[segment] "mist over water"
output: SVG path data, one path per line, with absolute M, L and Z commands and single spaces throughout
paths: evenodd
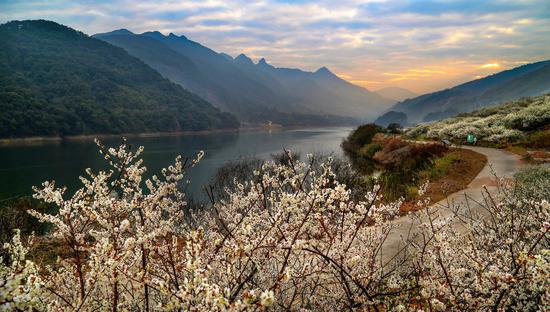
M 191 182 L 187 187 L 187 193 L 195 197 L 202 197 L 202 186 L 208 183 L 213 175 L 225 162 L 245 157 L 256 157 L 269 160 L 271 154 L 281 152 L 283 148 L 301 153 L 303 159 L 308 153 L 318 153 L 342 155 L 340 144 L 342 140 L 352 130 L 348 127 L 328 128 L 288 129 L 269 131 L 254 131 L 234 133 L 218 133 L 206 135 L 196 135 L 169 137 L 128 138 L 128 143 L 134 146 L 144 146 L 145 150 L 142 156 L 147 170 L 147 177 L 160 173 L 161 168 L 171 165 L 178 154 L 193 159 L 200 150 L 205 151 L 205 156 L 198 166 L 189 171 L 187 177 Z M 69 193 L 81 185 L 78 176 L 84 174 L 84 169 L 90 167 L 95 171 L 108 168 L 94 142 L 89 140 L 86 141 L 71 141 L 0 147 L 0 200 L 16 196 L 32 195 L 32 185 L 37 186 L 47 180 L 56 180 L 56 185 L 69 187 Z M 106 146 L 115 147 L 121 142 L 117 137 L 101 140 Z

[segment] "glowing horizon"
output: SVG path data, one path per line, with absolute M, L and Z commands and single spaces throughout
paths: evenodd
M 312 71 L 325 66 L 344 79 L 372 90 L 392 86 L 405 88 L 417 93 L 429 92 L 488 75 L 527 63 L 550 59 L 550 4 L 541 0 L 484 2 L 471 0 L 397 1 L 372 0 L 368 1 L 345 0 L 337 1 L 307 1 L 269 0 L 252 2 L 243 0 L 231 1 L 204 0 L 200 1 L 149 1 L 111 0 L 92 1 L 84 0 L 46 2 L 34 0 L 24 2 L 0 0 L 0 22 L 18 19 L 49 19 L 90 34 L 125 28 L 137 33 L 154 30 L 185 36 L 217 51 L 236 56 L 242 52 L 256 61 L 263 57 L 272 65 L 280 67 L 295 67 Z

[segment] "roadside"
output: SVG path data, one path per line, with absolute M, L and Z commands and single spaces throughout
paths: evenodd
M 483 193 L 485 189 L 492 194 L 496 191 L 496 177 L 501 178 L 508 178 L 513 176 L 523 165 L 520 156 L 507 151 L 490 148 L 470 146 L 461 146 L 461 148 L 467 149 L 482 154 L 487 157 L 487 163 L 478 175 L 468 185 L 466 189 L 451 194 L 445 198 L 436 202 L 430 206 L 430 209 L 438 209 L 438 212 L 442 218 L 451 215 L 451 210 L 447 207 L 459 205 L 468 205 L 471 210 L 481 212 L 483 208 L 480 204 L 484 202 L 484 198 Z M 409 237 L 417 233 L 421 220 L 412 217 L 416 212 L 410 212 L 412 214 L 398 218 L 394 223 L 395 228 L 387 238 L 380 252 L 381 261 L 388 261 L 394 257 L 403 246 L 403 238 Z
M 465 148 L 451 148 L 447 154 L 439 158 L 435 159 L 433 166 L 419 174 L 423 180 L 429 181 L 427 189 L 423 196 L 417 196 L 404 202 L 400 210 L 403 215 L 409 212 L 423 208 L 416 204 L 419 200 L 430 198 L 432 202 L 437 202 L 445 198 L 450 194 L 458 192 L 467 188 L 470 183 L 474 180 L 483 169 L 487 162 L 487 158 L 484 154 Z

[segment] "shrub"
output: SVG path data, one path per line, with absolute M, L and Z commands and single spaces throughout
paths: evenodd
M 461 114 L 456 117 L 426 124 L 419 125 L 407 131 L 407 136 L 415 138 L 424 136 L 429 139 L 446 139 L 458 142 L 463 142 L 468 134 L 473 134 L 477 136 L 479 140 L 497 144 L 506 144 L 523 141 L 525 137 L 524 131 L 530 131 L 542 128 L 550 123 L 550 95 L 545 95 L 537 97 L 520 99 L 516 101 L 470 113 L 465 113 Z
M 550 202 L 550 164 L 541 164 L 539 165 L 532 165 L 524 168 L 515 174 L 517 184 L 515 191 L 517 191 L 516 197 L 538 201 L 546 200 L 546 201 Z
M 546 199 L 548 195 L 547 188 L 542 193 L 538 190 L 531 192 L 531 187 L 544 180 L 543 186 L 548 187 L 549 180 L 548 168 L 530 167 L 518 175 L 518 182 L 527 193 L 499 182 L 498 194 L 485 192 L 486 201 L 471 206 L 465 205 L 456 205 L 444 209 L 441 214 L 436 210 L 422 212 L 419 218 L 424 219 L 421 236 L 423 241 L 433 241 L 427 252 L 424 245 L 416 249 L 423 257 L 417 263 L 417 269 L 425 273 L 425 279 L 419 283 L 423 285 L 420 295 L 442 311 L 539 311 L 547 309 L 550 296 L 550 238 L 549 231 L 550 205 Z M 460 224 L 458 232 L 455 224 Z
M 416 221 L 418 228 L 403 228 L 412 235 L 402 238 L 398 247 L 388 247 L 387 242 L 404 232 L 393 232 L 404 222 L 394 223 L 393 218 L 398 214 L 400 202 L 382 204 L 377 186 L 360 201 L 352 201 L 350 191 L 335 178 L 330 159 L 317 165 L 295 161 L 288 166 L 266 161 L 254 174 L 254 179 L 236 185 L 228 193 L 227 200 L 218 201 L 194 223 L 188 224 L 183 217 L 184 197 L 177 183 L 183 181 L 185 168 L 196 165 L 196 161 L 187 162 L 178 157 L 174 164 L 149 180 L 142 180 L 145 169 L 137 158 L 143 149 L 133 151 L 124 145 L 116 149 L 102 149 L 113 170 L 108 172 L 91 173 L 82 178 L 83 187 L 67 198 L 64 191 L 47 182 L 36 193 L 36 197 L 59 205 L 59 211 L 52 214 L 33 212 L 40 220 L 54 224 L 53 236 L 63 242 L 69 255 L 61 258 L 55 266 L 41 267 L 25 259 L 27 250 L 17 233 L 6 247 L 13 261 L 8 266 L 0 260 L 0 309 L 5 310 L 119 310 L 191 311 L 306 310 L 406 311 L 410 310 L 469 311 L 473 310 L 514 311 L 547 310 L 550 285 L 549 219 L 550 205 L 538 191 L 531 196 L 502 184 L 499 195 L 485 194 L 486 202 L 480 202 L 481 208 L 453 205 L 447 208 L 451 215 L 435 208 L 423 210 Z M 548 167 L 531 167 L 518 175 L 518 184 L 530 189 L 548 177 Z
M 540 128 L 546 125 L 550 124 L 550 96 L 549 96 L 536 101 L 531 105 L 517 112 L 513 113 L 507 114 L 503 121 L 506 126 L 513 129 L 524 130 L 535 130 Z
M 430 174 L 428 178 L 431 179 L 437 179 L 445 175 L 453 164 L 459 160 L 458 156 L 456 154 L 450 153 L 448 154 L 443 156 L 435 159 L 433 166 L 430 169 Z
M 528 147 L 537 148 L 546 148 L 544 149 L 550 148 L 550 128 L 544 130 L 536 131 L 528 135 L 526 139 L 526 144 Z
M 342 143 L 342 148 L 347 152 L 354 152 L 362 147 L 367 144 L 371 143 L 374 136 L 378 133 L 384 133 L 384 128 L 379 126 L 375 124 L 366 124 L 360 126 L 350 133 L 346 139 Z

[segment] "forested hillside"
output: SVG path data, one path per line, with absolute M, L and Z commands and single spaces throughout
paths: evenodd
M 502 102 L 516 100 L 522 97 L 539 95 L 550 92 L 550 61 L 543 61 L 524 65 L 475 80 L 447 89 L 419 96 L 415 98 L 405 100 L 393 106 L 390 110 L 406 113 L 410 122 L 415 123 L 425 121 L 432 121 L 454 116 L 458 114 L 496 105 Z
M 53 22 L 40 20 L 36 21 L 15 21 L 0 25 L 0 137 L 47 136 L 58 136 L 103 133 L 155 132 L 198 130 L 218 128 L 237 128 L 239 124 L 235 117 L 216 108 L 206 101 L 164 78 L 157 72 L 122 49 Z

